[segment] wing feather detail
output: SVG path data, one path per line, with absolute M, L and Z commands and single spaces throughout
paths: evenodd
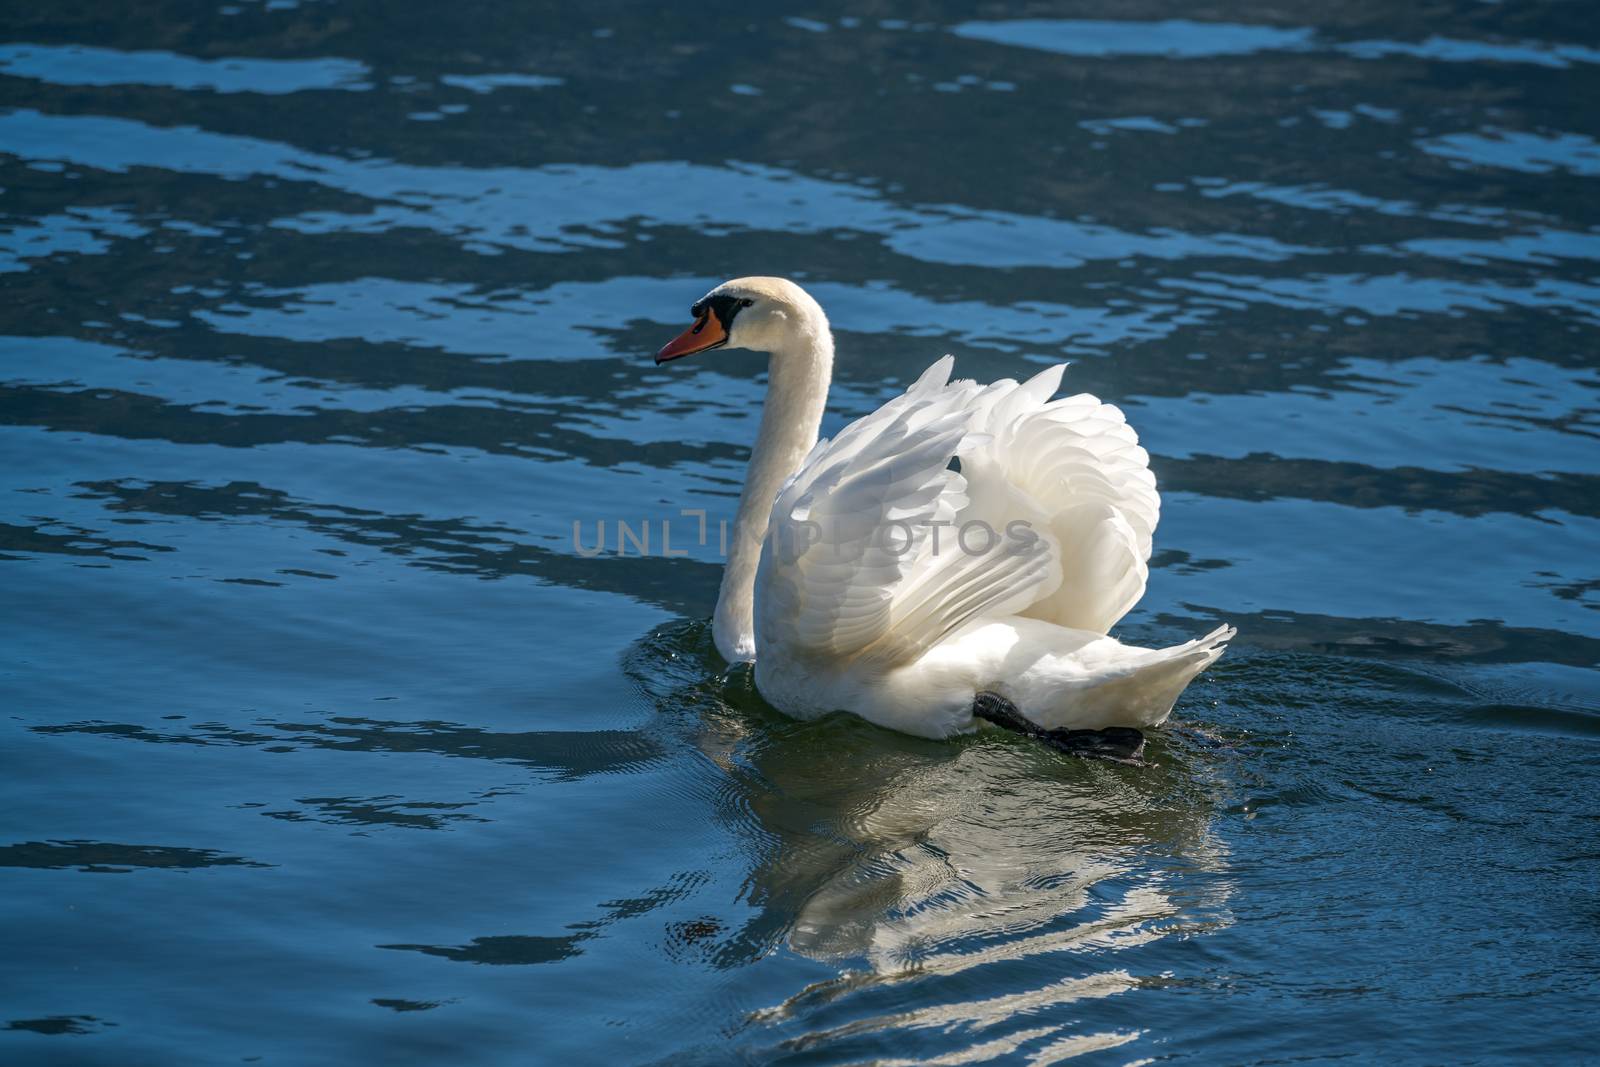
M 956 630 L 979 619 L 1020 613 L 1103 634 L 1142 596 L 1160 503 L 1146 453 L 1120 410 L 1085 393 L 1052 401 L 1066 365 L 1051 367 L 1024 383 L 1007 380 L 987 385 L 949 380 L 953 359 L 939 359 L 903 393 L 815 447 L 775 500 L 756 581 L 757 646 L 761 655 L 872 662 L 880 668 L 913 661 Z M 983 552 L 957 536 L 977 522 L 985 529 Z M 1007 534 L 1020 521 L 1032 539 L 1014 539 Z
M 1046 517 L 1045 525 L 1061 548 L 1062 582 L 1022 613 L 1067 627 L 1105 633 L 1138 601 L 1145 589 L 1154 531 L 1159 520 L 1160 501 L 1148 456 L 1120 409 L 1086 393 L 1050 401 L 1049 397 L 1059 385 L 1064 364 L 1042 372 L 1027 383 L 991 395 L 979 427 L 990 443 L 981 450 L 981 469 L 1002 480 Z
M 948 382 L 953 360 L 948 356 L 934 364 L 905 392 L 816 446 L 776 499 L 757 577 L 756 613 L 759 649 L 777 649 L 781 655 L 870 660 L 883 666 L 912 661 L 960 626 L 985 615 L 1018 612 L 1060 581 L 1052 541 L 1040 539 L 1026 552 L 997 539 L 990 552 L 963 552 L 956 535 L 970 504 L 964 475 L 948 468 L 950 459 L 962 450 L 978 411 L 973 402 L 985 391 L 971 382 Z

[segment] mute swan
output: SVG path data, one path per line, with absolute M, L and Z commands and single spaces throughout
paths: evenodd
M 1118 409 L 1086 394 L 1053 400 L 1066 364 L 1053 366 L 1024 383 L 949 381 L 953 357 L 939 359 L 905 392 L 825 441 L 817 436 L 831 378 L 834 346 L 827 318 L 811 295 L 785 278 L 747 277 L 722 283 L 691 307 L 694 323 L 655 355 L 657 364 L 720 347 L 770 353 L 767 397 L 738 509 L 713 623 L 714 644 L 729 662 L 754 661 L 755 686 L 770 704 L 802 720 L 842 710 L 907 734 L 938 738 L 971 731 L 979 718 L 1077 754 L 1137 763 L 1144 743 L 1138 728 L 1163 723 L 1186 684 L 1221 655 L 1235 631 L 1226 625 L 1185 644 L 1157 650 L 1127 647 L 1106 634 L 1143 594 L 1159 502 L 1147 455 Z

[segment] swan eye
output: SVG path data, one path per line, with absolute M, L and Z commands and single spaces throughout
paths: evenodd
M 740 307 L 744 307 L 746 308 L 752 306 L 754 302 L 753 299 L 745 298 L 740 301 Z

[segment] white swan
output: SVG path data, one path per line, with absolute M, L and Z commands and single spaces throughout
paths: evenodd
M 831 378 L 834 345 L 827 319 L 813 297 L 785 278 L 747 277 L 721 284 L 692 306 L 695 323 L 656 354 L 657 364 L 718 347 L 770 352 L 768 392 L 738 511 L 713 625 L 716 647 L 731 662 L 754 660 L 756 688 L 777 709 L 804 720 L 842 709 L 904 733 L 939 738 L 972 730 L 979 717 L 1085 754 L 1137 760 L 1143 737 L 1130 730 L 1162 723 L 1188 682 L 1221 655 L 1235 630 L 1225 625 L 1194 641 L 1160 650 L 1126 647 L 1106 634 L 1143 594 L 1159 502 L 1147 456 L 1119 409 L 1086 394 L 1053 400 L 1066 364 L 1050 367 L 1025 383 L 949 381 L 953 358 L 937 360 L 907 391 L 825 441 L 816 439 Z

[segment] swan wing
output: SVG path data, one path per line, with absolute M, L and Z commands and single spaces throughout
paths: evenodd
M 1148 455 L 1119 409 L 1086 393 L 1054 400 L 1066 364 L 1049 368 L 1025 383 L 996 382 L 980 397 L 969 447 L 960 457 L 973 499 L 989 508 L 979 516 L 990 522 L 1004 522 L 1022 514 L 1048 532 L 1060 548 L 1061 581 L 1020 613 L 1071 628 L 1105 634 L 1141 597 L 1145 589 L 1153 533 L 1159 518 L 1160 502 Z
M 1060 585 L 1059 554 L 1052 536 L 1010 541 L 998 536 L 972 539 L 977 552 L 964 550 L 956 534 L 973 513 L 965 475 L 950 468 L 949 459 L 972 445 L 973 430 L 991 390 L 966 382 L 948 382 L 953 360 L 948 355 L 929 368 L 905 393 L 851 424 L 832 439 L 820 441 L 776 498 L 756 580 L 757 643 L 762 654 L 827 661 L 868 660 L 885 667 L 912 661 L 961 626 L 982 616 L 1017 613 Z

